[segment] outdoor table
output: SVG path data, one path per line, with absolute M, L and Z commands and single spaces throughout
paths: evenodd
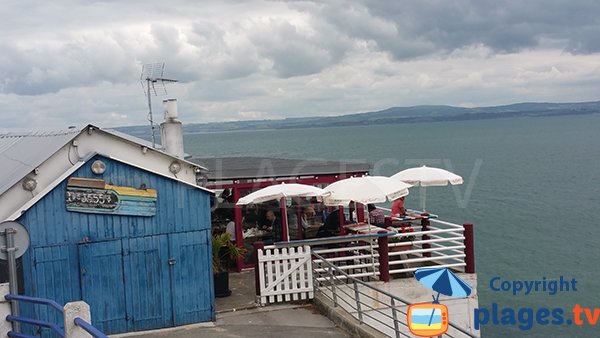
M 359 222 L 359 223 L 350 224 L 344 226 L 345 231 L 348 232 L 360 234 L 376 234 L 380 231 L 385 230 L 383 231 L 387 231 L 386 229 L 379 227 L 375 225 L 369 224 L 363 222 Z
M 423 219 L 431 219 L 438 218 L 438 215 L 425 213 L 417 210 L 407 209 L 407 211 L 405 215 L 400 217 L 396 216 L 390 216 L 391 221 L 400 221 L 402 222 L 418 220 Z

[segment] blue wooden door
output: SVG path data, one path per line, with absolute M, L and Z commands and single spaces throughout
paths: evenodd
M 127 331 L 127 314 L 126 310 L 123 262 L 121 239 L 112 241 L 98 242 L 79 245 L 80 269 L 80 278 L 82 299 L 90 305 L 93 325 L 108 334 Z
M 127 312 L 130 316 L 131 321 L 129 330 L 136 331 L 173 326 L 173 316 L 169 275 L 169 252 L 167 235 L 159 235 L 146 237 L 123 239 L 127 308 Z
M 210 236 L 209 230 L 170 234 L 169 236 L 171 259 L 171 279 L 173 294 L 173 302 L 175 321 L 175 325 L 180 325 L 204 321 L 214 320 L 214 297 L 213 278 L 210 267 L 212 263 L 211 254 L 211 248 L 209 244 Z
M 91 305 L 92 323 L 107 334 L 167 327 L 192 323 L 214 320 L 214 297 L 213 280 L 210 267 L 211 261 L 210 230 L 198 231 L 83 244 L 78 245 L 80 260 L 80 275 L 82 299 Z
M 76 245 L 58 245 L 56 246 L 38 247 L 30 248 L 31 261 L 34 268 L 29 271 L 24 271 L 24 273 L 31 272 L 32 289 L 26 289 L 25 294 L 54 300 L 60 304 L 80 299 L 78 262 L 76 260 L 77 249 Z M 21 314 L 25 317 L 33 318 L 50 322 L 62 326 L 63 320 L 63 314 L 55 309 L 48 306 L 44 306 L 34 305 L 30 303 L 21 302 Z M 24 334 L 37 335 L 41 337 L 56 337 L 55 333 L 48 329 L 40 327 L 27 325 L 22 325 Z

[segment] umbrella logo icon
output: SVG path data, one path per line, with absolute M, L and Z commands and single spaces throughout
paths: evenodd
M 447 268 L 422 268 L 415 271 L 415 277 L 420 283 L 436 292 L 438 296 L 432 296 L 434 302 L 430 303 L 422 303 L 410 305 L 407 312 L 407 320 L 410 331 L 417 336 L 430 337 L 444 334 L 448 329 L 448 310 L 446 306 L 439 303 L 440 293 L 453 298 L 463 298 L 469 296 L 473 288 Z

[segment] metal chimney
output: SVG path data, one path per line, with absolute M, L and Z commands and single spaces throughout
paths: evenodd
M 166 152 L 179 158 L 184 159 L 183 135 L 182 128 L 182 122 L 178 120 L 177 101 L 176 99 L 163 100 L 163 105 L 165 110 L 164 121 L 160 124 L 161 132 L 161 142 Z

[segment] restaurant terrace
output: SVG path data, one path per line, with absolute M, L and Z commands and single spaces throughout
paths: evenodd
M 321 187 L 351 176 L 362 176 L 368 174 L 371 168 L 370 164 L 362 162 L 351 162 L 305 159 L 292 159 L 261 157 L 227 157 L 223 158 L 191 158 L 191 162 L 199 164 L 208 169 L 203 182 L 198 182 L 222 195 L 222 191 L 229 191 L 231 197 L 215 198 L 213 205 L 213 231 L 218 232 L 224 230 L 227 221 L 231 219 L 235 222 L 236 246 L 251 248 L 254 242 L 266 238 L 265 234 L 257 236 L 247 236 L 244 240 L 244 208 L 236 204 L 240 198 L 254 191 L 271 185 L 283 183 L 296 183 Z M 250 249 L 247 258 L 238 260 L 238 271 L 255 266 Z M 298 231 L 294 233 L 293 239 L 305 239 L 306 235 L 302 227 L 297 227 Z M 299 206 L 296 210 L 297 220 L 301 218 Z M 315 224 L 312 230 L 312 236 L 315 231 L 321 224 Z M 282 206 L 279 211 L 279 215 L 284 214 Z

